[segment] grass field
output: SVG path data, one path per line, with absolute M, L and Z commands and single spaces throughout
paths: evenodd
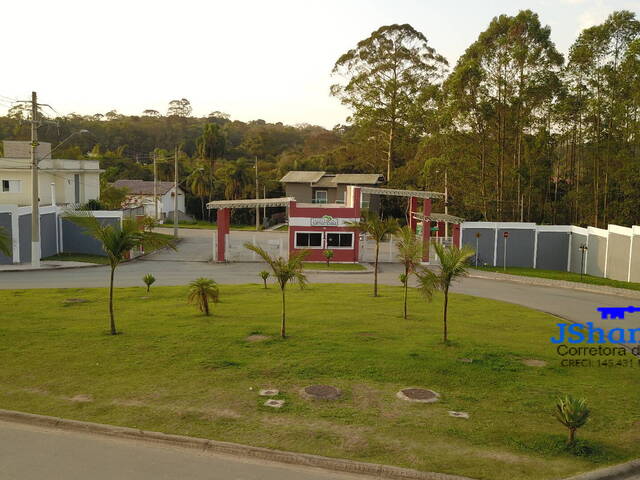
M 108 336 L 107 297 L 105 289 L 66 289 L 1 291 L 0 354 L 0 406 L 4 408 L 275 448 L 499 480 L 539 480 L 556 478 L 637 457 L 640 453 L 640 401 L 636 371 L 626 368 L 563 368 L 548 339 L 555 334 L 555 317 L 514 305 L 453 294 L 450 309 L 450 346 L 441 345 L 441 296 L 429 304 L 410 291 L 410 319 L 401 319 L 401 287 L 381 287 L 382 298 L 370 297 L 371 285 L 311 285 L 307 290 L 288 289 L 288 340 L 278 339 L 280 290 L 256 285 L 221 286 L 221 302 L 208 319 L 185 303 L 187 287 L 153 287 L 149 296 L 142 287 L 115 290 L 115 307 L 120 336 Z M 565 451 L 565 430 L 552 416 L 555 396 L 568 393 L 588 398 L 593 418 L 578 434 L 580 444 L 574 452 Z M 343 389 L 343 398 L 333 402 L 315 402 L 303 399 L 298 392 L 304 385 L 331 384 Z M 410 386 L 431 388 L 443 396 L 436 404 L 410 404 L 394 397 L 399 389 Z M 256 390 L 269 387 L 278 388 L 287 403 L 280 411 L 267 408 Z M 549 364 L 543 368 L 523 365 L 521 359 L 545 360 Z M 447 416 L 449 410 L 470 412 L 470 420 Z M 265 341 L 245 341 L 251 333 L 270 337 Z M 472 358 L 474 363 L 461 363 L 459 358 Z
M 80 262 L 100 264 L 108 264 L 108 258 L 105 256 L 92 255 L 88 254 L 74 253 L 61 253 L 59 254 L 44 258 L 41 260 L 50 261 L 67 261 Z
M 304 262 L 304 270 L 312 270 L 335 271 L 362 271 L 366 270 L 366 267 L 360 264 L 346 263 L 330 263 L 327 267 L 327 263 L 313 262 Z
M 502 273 L 551 279 L 606 286 L 635 290 L 640 290 L 640 283 L 627 282 L 588 275 L 581 276 L 577 273 L 563 271 L 545 270 L 540 270 L 531 268 L 513 267 L 507 267 L 506 271 L 501 267 L 473 267 L 478 270 Z

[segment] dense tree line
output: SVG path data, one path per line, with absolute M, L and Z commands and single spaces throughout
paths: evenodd
M 330 92 L 353 111 L 346 123 L 329 130 L 317 126 L 272 124 L 263 121 L 239 122 L 220 112 L 196 119 L 187 99 L 172 100 L 165 115 L 146 109 L 141 116 L 120 116 L 116 111 L 91 116 L 71 115 L 56 119 L 58 125 L 41 127 L 41 138 L 55 143 L 81 128 L 91 131 L 57 154 L 61 156 L 102 158 L 105 184 L 119 178 L 152 179 L 151 158 L 158 157 L 160 179 L 172 179 L 174 145 L 181 145 L 180 175 L 192 194 L 191 208 L 202 216 L 206 199 L 255 197 L 255 163 L 258 159 L 259 194 L 276 195 L 282 192 L 277 180 L 290 169 L 384 173 L 390 186 L 443 191 L 445 171 L 449 180 L 451 212 L 472 220 L 526 221 L 596 225 L 640 223 L 640 23 L 631 11 L 614 12 L 604 23 L 583 30 L 571 47 L 566 58 L 556 50 L 549 27 L 543 26 L 536 14 L 526 9 L 514 16 L 497 16 L 453 66 L 430 46 L 426 36 L 409 25 L 384 25 L 337 59 L 332 74 L 336 80 Z M 0 139 L 29 138 L 29 128 L 18 105 L 0 120 Z

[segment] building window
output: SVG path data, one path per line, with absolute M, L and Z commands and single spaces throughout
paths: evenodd
M 295 248 L 322 248 L 322 232 L 296 232 L 295 237 Z
M 2 180 L 2 192 L 5 193 L 20 193 L 21 189 L 21 181 L 19 180 Z
M 313 203 L 322 204 L 326 204 L 328 201 L 328 194 L 326 190 L 315 190 L 314 193 Z
M 350 232 L 341 233 L 335 232 L 327 232 L 327 248 L 344 248 L 349 249 L 353 248 L 354 238 L 354 234 Z

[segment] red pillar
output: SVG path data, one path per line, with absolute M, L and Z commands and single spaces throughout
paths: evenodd
M 229 232 L 230 222 L 230 209 L 226 208 L 222 208 L 217 210 L 217 262 L 224 262 L 225 260 L 226 234 L 230 233 Z
M 445 227 L 445 223 L 441 221 L 439 222 L 437 222 L 438 231 L 437 236 L 440 237 L 444 237 L 446 236 Z
M 453 245 L 459 248 L 460 248 L 460 224 L 453 224 L 452 227 Z
M 417 225 L 417 220 L 413 218 L 413 213 L 417 213 L 418 207 L 418 198 L 416 197 L 410 197 L 409 204 L 409 226 L 415 234 Z
M 422 258 L 423 262 L 429 262 L 430 236 L 430 226 L 431 222 L 427 220 L 423 222 L 422 230 L 423 246 L 423 256 Z M 428 217 L 431 213 L 432 206 L 431 203 L 431 199 L 423 199 L 423 215 Z

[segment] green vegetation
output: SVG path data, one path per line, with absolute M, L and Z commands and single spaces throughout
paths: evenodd
M 326 266 L 329 267 L 330 265 L 330 261 L 333 259 L 334 255 L 334 251 L 330 249 L 327 249 L 322 251 L 322 253 L 326 260 Z
M 5 254 L 3 255 L 10 256 L 12 253 L 12 248 L 9 237 L 6 231 L 3 227 L 0 227 L 0 253 Z
M 640 439 L 635 412 L 640 411 L 637 380 L 628 368 L 563 368 L 548 338 L 556 334 L 555 317 L 508 303 L 451 294 L 450 322 L 455 328 L 454 341 L 446 348 L 441 342 L 442 294 L 436 293 L 431 303 L 421 302 L 417 290 L 409 289 L 409 302 L 414 305 L 406 322 L 400 312 L 402 288 L 381 286 L 380 297 L 372 299 L 370 285 L 311 285 L 306 290 L 292 289 L 288 294 L 288 315 L 292 321 L 287 341 L 280 340 L 277 325 L 281 298 L 278 289 L 263 289 L 259 282 L 253 285 L 220 285 L 221 299 L 212 322 L 184 302 L 189 287 L 156 287 L 153 299 L 145 299 L 142 287 L 114 290 L 121 335 L 110 337 L 98 312 L 108 312 L 107 289 L 52 289 L 0 291 L 3 319 L 0 328 L 0 403 L 3 408 L 261 446 L 463 475 L 488 480 L 548 480 L 639 457 Z M 550 413 L 556 399 L 567 392 L 589 399 L 591 418 L 572 451 L 567 450 L 564 429 Z M 309 384 L 331 384 L 343 389 L 344 396 L 336 402 L 313 402 L 300 398 L 299 389 Z M 428 387 L 442 394 L 441 401 L 428 405 L 403 402 L 394 396 L 399 389 L 409 386 Z M 288 403 L 278 412 L 263 406 L 256 390 L 277 387 Z M 533 358 L 549 362 L 546 367 L 528 367 L 519 360 Z M 469 412 L 469 420 L 448 417 L 449 410 Z M 271 338 L 251 343 L 244 339 L 253 333 Z M 73 398 L 88 394 L 93 401 L 81 403 Z M 474 363 L 460 363 L 459 358 L 472 358 Z M 65 301 L 80 297 L 85 303 Z
M 580 274 L 565 271 L 541 270 L 531 268 L 517 267 L 507 267 L 506 271 L 501 267 L 485 266 L 487 267 L 473 267 L 475 270 L 486 271 L 516 275 L 544 278 L 590 284 L 608 286 L 616 288 L 621 288 L 633 290 L 640 290 L 640 283 L 627 282 L 588 275 L 583 275 L 581 279 Z
M 264 270 L 258 273 L 263 282 L 263 285 L 265 289 L 268 288 L 267 285 L 267 281 L 270 275 L 270 274 L 268 271 Z
M 366 270 L 366 267 L 360 264 L 348 263 L 333 263 L 328 266 L 324 263 L 318 262 L 304 262 L 303 266 L 305 270 L 340 271 L 362 271 Z
M 44 258 L 41 260 L 52 261 L 62 261 L 81 262 L 99 264 L 104 265 L 108 265 L 109 261 L 108 257 L 104 256 L 86 254 L 78 253 L 62 253 Z
M 148 273 L 143 276 L 143 282 L 146 286 L 146 290 L 148 294 L 150 292 L 150 288 L 153 283 L 155 283 L 156 279 L 152 274 Z
M 214 304 L 219 303 L 219 289 L 217 283 L 211 279 L 201 277 L 191 282 L 189 286 L 188 302 L 197 305 L 198 309 L 207 316 L 210 316 L 209 301 L 213 302 Z
M 403 319 L 407 318 L 408 285 L 411 275 L 416 272 L 416 267 L 420 264 L 422 257 L 423 245 L 411 228 L 410 226 L 404 226 L 397 232 L 398 240 L 398 257 L 404 267 L 404 272 L 400 276 L 400 280 L 403 285 Z
M 583 398 L 575 398 L 569 395 L 565 396 L 557 399 L 555 415 L 556 419 L 569 430 L 568 445 L 572 447 L 575 443 L 575 434 L 578 428 L 584 426 L 587 422 L 591 411 L 588 409 L 586 400 Z

